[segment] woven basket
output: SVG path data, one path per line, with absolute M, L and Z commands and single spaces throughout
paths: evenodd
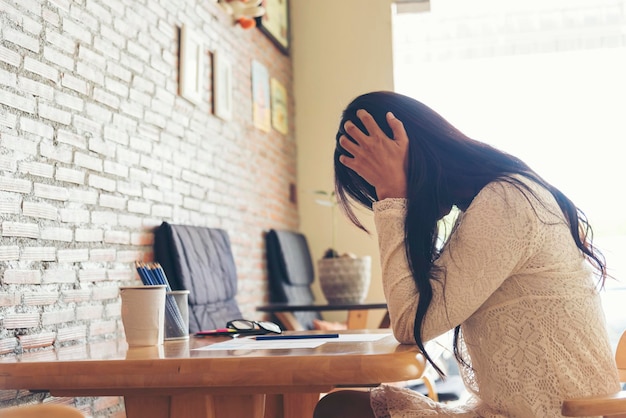
M 371 278 L 371 257 L 365 256 L 356 258 L 346 257 L 320 259 L 318 262 L 318 273 L 322 291 L 329 304 L 343 304 L 362 303 L 367 295 L 369 289 Z

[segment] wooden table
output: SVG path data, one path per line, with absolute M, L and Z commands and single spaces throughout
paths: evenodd
M 293 312 L 315 311 L 315 312 L 332 311 L 348 311 L 348 317 L 346 325 L 348 329 L 362 329 L 367 328 L 367 321 L 369 310 L 378 309 L 387 309 L 387 304 L 383 302 L 379 303 L 365 303 L 343 304 L 303 304 L 281 303 L 274 303 L 256 307 L 257 311 L 266 312 L 274 314 L 287 329 L 294 330 L 302 330 L 303 328 L 293 314 Z M 385 328 L 389 327 L 389 318 L 387 313 L 380 324 L 379 328 Z
M 284 394 L 284 418 L 306 418 L 311 416 L 320 394 L 342 386 L 375 386 L 381 382 L 392 382 L 418 378 L 423 371 L 424 359 L 415 346 L 400 344 L 390 335 L 376 341 L 362 342 L 327 342 L 316 348 L 249 350 L 200 351 L 192 349 L 228 339 L 228 337 L 192 338 L 188 341 L 170 341 L 161 346 L 153 347 L 128 348 L 124 340 L 111 341 L 59 348 L 45 352 L 25 354 L 16 357 L 0 359 L 0 389 L 49 390 L 53 396 L 124 396 L 127 417 L 176 418 L 200 417 L 215 418 L 263 418 L 265 394 Z M 388 330 L 346 331 L 341 333 L 389 333 L 389 329 Z

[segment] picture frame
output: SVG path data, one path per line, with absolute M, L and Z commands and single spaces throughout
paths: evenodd
M 283 84 L 274 78 L 270 78 L 271 96 L 271 120 L 273 128 L 284 135 L 287 135 L 288 131 L 288 100 L 287 91 Z
M 232 61 L 222 52 L 218 51 L 214 51 L 212 56 L 213 60 L 213 111 L 216 116 L 224 120 L 231 120 L 233 111 L 232 92 Z
M 195 104 L 200 104 L 202 101 L 202 96 L 204 85 L 203 81 L 204 47 L 200 35 L 193 31 L 188 25 L 183 24 L 180 31 L 179 66 L 179 94 L 186 99 Z
M 256 19 L 257 26 L 278 48 L 284 55 L 289 55 L 290 43 L 289 0 L 263 0 L 262 5 L 266 11 L 264 15 Z
M 269 74 L 268 70 L 264 65 L 254 59 L 252 62 L 251 77 L 252 90 L 253 108 L 253 122 L 255 127 L 265 132 L 270 132 L 271 128 L 270 87 Z

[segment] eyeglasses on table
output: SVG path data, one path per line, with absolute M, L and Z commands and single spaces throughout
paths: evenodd
M 242 319 L 236 319 L 227 322 L 227 328 L 234 329 L 242 334 L 249 335 L 258 335 L 270 333 L 281 334 L 282 330 L 278 324 L 268 321 L 257 321 Z

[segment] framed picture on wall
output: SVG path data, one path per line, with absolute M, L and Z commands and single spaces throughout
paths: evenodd
M 179 95 L 196 104 L 201 103 L 202 99 L 203 80 L 202 75 L 204 53 L 203 44 L 199 35 L 186 25 L 182 25 L 180 33 L 179 64 Z
M 263 131 L 269 132 L 271 129 L 270 87 L 269 76 L 268 69 L 258 61 L 252 60 L 252 81 L 253 115 L 254 126 Z
M 288 54 L 290 45 L 289 34 L 290 34 L 289 13 L 288 0 L 263 0 L 262 4 L 266 11 L 265 14 L 257 19 L 257 26 L 284 54 Z
M 218 117 L 225 120 L 230 120 L 232 116 L 232 109 L 233 105 L 232 100 L 232 64 L 229 58 L 225 56 L 222 52 L 216 51 L 213 54 L 213 84 L 214 88 L 213 93 L 213 102 L 214 114 Z
M 272 125 L 276 130 L 285 135 L 288 133 L 288 113 L 287 92 L 284 86 L 275 78 L 271 78 L 270 82 L 271 90 L 271 113 Z

